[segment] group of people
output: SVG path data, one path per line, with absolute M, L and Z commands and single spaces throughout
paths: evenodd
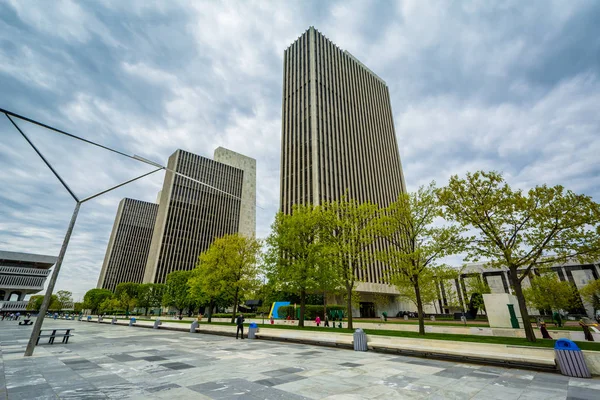
M 2 320 L 6 320 L 4 319 L 11 320 L 19 320 L 21 313 L 19 312 L 14 313 L 10 312 L 12 313 L 2 313 Z M 26 314 L 26 318 L 28 318 L 31 316 L 28 314 Z

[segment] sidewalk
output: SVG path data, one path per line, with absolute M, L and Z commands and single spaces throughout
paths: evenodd
M 518 346 L 426 339 L 419 339 L 395 337 L 379 335 L 367 335 L 367 343 L 370 350 L 375 351 L 434 358 L 451 359 L 460 361 L 499 365 L 537 370 L 556 371 L 553 349 Z M 353 335 L 349 333 L 339 333 L 332 331 L 319 332 L 285 329 L 278 329 L 260 328 L 257 334 L 258 339 L 295 342 L 325 346 L 348 348 L 353 348 Z M 231 336 L 235 336 L 236 327 L 232 325 L 213 325 L 202 322 L 195 332 Z M 583 351 L 586 362 L 592 374 L 600 376 L 600 353 L 592 351 Z M 189 332 L 191 325 L 173 322 L 162 321 L 161 329 Z M 137 321 L 135 327 L 153 328 L 153 321 Z M 128 325 L 128 321 L 117 321 L 117 325 Z M 105 318 L 102 323 L 110 324 L 112 320 Z

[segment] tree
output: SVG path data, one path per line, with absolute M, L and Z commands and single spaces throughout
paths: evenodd
M 350 199 L 345 195 L 338 201 L 323 204 L 323 220 L 324 226 L 322 239 L 326 245 L 330 261 L 336 275 L 340 278 L 345 291 L 348 319 L 348 328 L 353 330 L 352 317 L 352 308 L 355 283 L 360 270 L 364 270 L 369 263 L 373 261 L 373 254 L 371 246 L 374 241 L 372 226 L 376 217 L 377 207 L 369 202 L 361 203 L 354 199 Z
M 173 271 L 167 275 L 164 292 L 162 299 L 162 304 L 167 307 L 175 307 L 179 312 L 180 317 L 184 309 L 190 304 L 189 293 L 189 288 L 188 281 L 191 275 L 191 271 Z
M 482 279 L 480 275 L 476 275 L 478 276 L 467 277 L 464 279 L 465 289 L 467 296 L 465 300 L 467 307 L 470 303 L 471 299 L 473 300 L 473 306 L 480 310 L 483 310 L 485 313 L 485 305 L 483 297 L 483 294 L 490 294 L 491 290 L 487 283 Z
M 530 274 L 534 267 L 563 264 L 571 260 L 590 262 L 600 257 L 600 206 L 588 196 L 575 194 L 559 185 L 553 187 L 537 186 L 526 193 L 511 189 L 498 172 L 480 172 L 468 173 L 464 179 L 452 175 L 447 186 L 439 191 L 438 196 L 445 209 L 445 216 L 457 222 L 463 227 L 475 229 L 479 234 L 471 240 L 467 250 L 467 260 L 475 261 L 486 258 L 491 267 L 508 267 L 511 284 L 517 297 L 527 339 L 533 343 L 536 339 L 527 310 L 522 284 L 523 279 Z
M 598 310 L 600 310 L 600 279 L 596 279 L 586 284 L 580 291 L 580 293 L 584 301 L 590 304 L 594 310 L 594 314 Z
M 39 312 L 44 299 L 44 295 L 35 295 L 31 296 L 26 307 L 27 311 L 28 310 Z M 60 311 L 62 307 L 57 295 L 53 294 L 51 297 L 50 306 L 49 304 L 48 310 L 56 311 Z
M 102 302 L 98 307 L 98 311 L 101 315 L 107 312 L 112 311 L 114 312 L 118 310 L 121 305 L 121 301 L 114 296 L 113 296 L 105 298 Z
M 328 261 L 324 242 L 319 239 L 323 226 L 321 208 L 310 205 L 294 205 L 292 213 L 288 215 L 281 212 L 278 213 L 272 226 L 272 232 L 267 241 L 268 249 L 265 256 L 268 277 L 270 281 L 278 282 L 283 289 L 300 295 L 300 315 L 299 326 L 304 327 L 305 313 L 307 294 L 318 292 L 324 292 L 336 286 L 338 281 L 332 268 Z
M 89 290 L 84 296 L 83 308 L 90 309 L 92 314 L 96 313 L 100 305 L 105 299 L 113 296 L 113 294 L 110 290 L 104 289 L 99 289 L 98 288 Z
M 256 238 L 231 233 L 215 240 L 208 249 L 199 256 L 199 266 L 202 270 L 201 275 L 205 281 L 212 281 L 217 285 L 218 293 L 221 293 L 224 286 L 228 286 L 233 291 L 233 307 L 232 322 L 234 322 L 237 310 L 238 302 L 245 292 L 258 287 L 258 269 L 257 265 L 261 244 Z M 209 285 L 202 285 L 204 291 L 210 291 Z
M 144 308 L 145 312 L 145 315 L 148 315 L 149 308 L 159 307 L 161 303 L 165 290 L 165 284 L 146 283 L 144 284 L 139 284 L 136 297 L 136 303 L 138 307 Z
M 78 314 L 82 312 L 84 308 L 83 306 L 83 302 L 74 302 L 74 312 Z
M 533 307 L 542 310 L 548 310 L 553 311 L 564 310 L 579 306 L 579 300 L 576 288 L 568 281 L 560 281 L 556 273 L 552 272 L 546 272 L 538 276 L 533 277 L 529 280 L 531 284 L 529 288 L 524 288 L 523 293 L 528 304 Z
M 115 297 L 119 300 L 121 308 L 125 309 L 126 315 L 127 316 L 129 315 L 129 311 L 135 307 L 137 303 L 137 297 L 140 284 L 132 282 L 122 282 L 117 285 L 115 291 Z
M 437 201 L 435 184 L 433 182 L 428 186 L 419 188 L 417 192 L 409 194 L 401 193 L 396 201 L 381 211 L 376 230 L 379 237 L 383 239 L 386 244 L 385 250 L 377 252 L 377 256 L 380 261 L 389 266 L 392 272 L 392 281 L 398 289 L 401 295 L 414 302 L 418 310 L 419 326 L 419 335 L 425 335 L 423 308 L 423 304 L 434 301 L 437 296 L 437 289 L 435 285 L 436 277 L 443 271 L 435 268 L 439 259 L 449 255 L 459 253 L 464 246 L 464 239 L 460 237 L 461 231 L 458 226 L 442 226 L 433 223 L 442 214 L 440 205 Z
M 64 290 L 61 290 L 56 293 L 59 305 L 59 310 L 60 310 L 68 308 L 73 305 L 72 292 Z

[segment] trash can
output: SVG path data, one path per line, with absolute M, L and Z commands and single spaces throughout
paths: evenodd
M 92 316 L 87 316 L 87 321 L 90 322 L 91 322 L 92 318 Z
M 368 350 L 367 343 L 367 336 L 362 329 L 358 328 L 354 332 L 353 336 L 354 350 L 357 351 L 366 351 Z
M 132 325 L 136 323 L 136 318 L 132 317 L 129 322 L 129 326 L 134 326 Z
M 258 331 L 258 327 L 257 323 L 251 322 L 253 323 L 250 323 L 248 331 L 248 336 L 247 334 L 248 339 L 256 339 L 256 334 Z
M 591 375 L 586 365 L 582 351 L 579 348 L 572 340 L 562 338 L 556 341 L 554 349 L 557 363 L 561 373 L 566 376 L 586 378 L 591 378 Z

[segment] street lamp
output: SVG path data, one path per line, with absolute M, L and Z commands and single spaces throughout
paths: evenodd
M 30 337 L 24 356 L 32 356 L 39 337 L 41 328 L 50 303 L 51 298 L 70 239 L 79 211 L 81 205 L 86 202 L 111 191 L 159 171 L 164 170 L 213 189 L 230 196 L 242 200 L 238 197 L 185 175 L 172 170 L 160 164 L 137 155 L 129 155 L 125 153 L 94 142 L 23 116 L 4 109 L 0 108 L 0 112 L 6 116 L 15 128 L 25 139 L 52 172 L 76 202 L 70 222 L 68 227 L 45 295 Z M 55 132 L 87 143 L 129 158 L 151 165 L 157 169 L 144 174 L 82 199 L 77 196 L 58 173 L 17 124 L 13 118 L 19 119 L 28 122 Z

